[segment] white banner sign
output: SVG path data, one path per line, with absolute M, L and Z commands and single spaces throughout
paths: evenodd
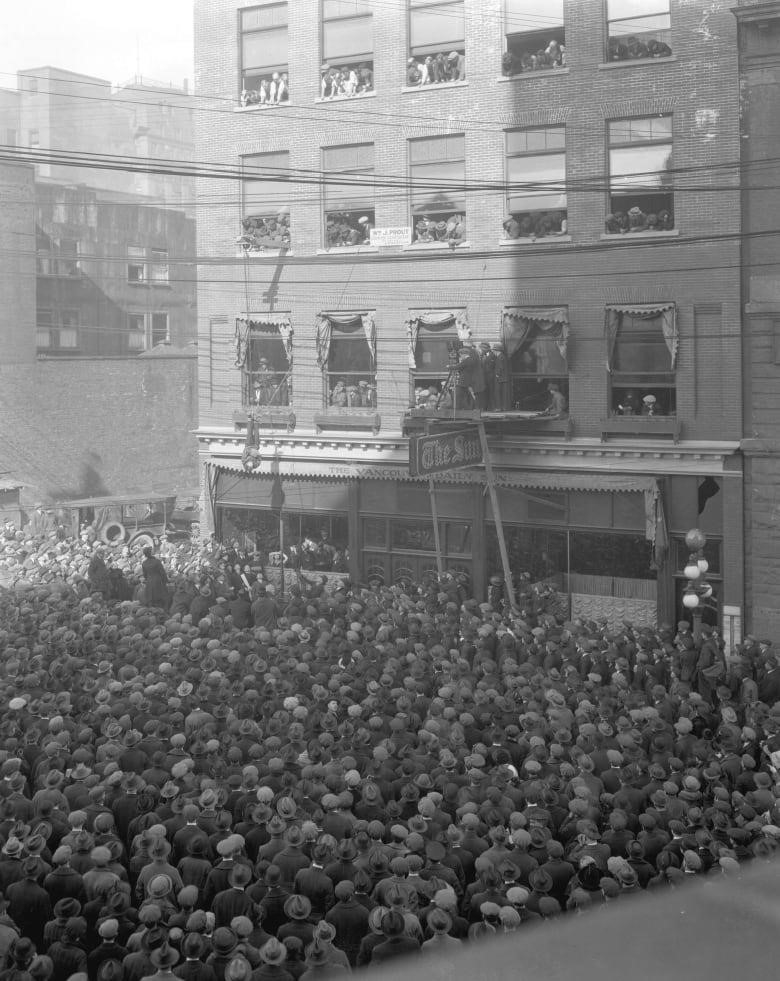
M 370 230 L 370 245 L 376 247 L 381 247 L 402 246 L 411 244 L 412 230 L 411 226 L 402 226 L 398 227 L 375 227 Z

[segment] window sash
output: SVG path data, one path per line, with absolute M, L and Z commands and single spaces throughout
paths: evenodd
M 610 147 L 620 147 L 638 144 L 647 145 L 655 143 L 668 143 L 672 141 L 673 135 L 671 114 L 652 117 L 637 117 L 610 121 L 608 125 L 608 142 Z
M 412 0 L 410 5 L 409 26 L 410 50 L 416 55 L 435 53 L 445 48 L 463 49 L 465 42 L 465 16 L 463 0 L 443 0 L 443 2 L 425 3 Z
M 323 57 L 325 62 L 372 60 L 373 54 L 373 17 L 369 14 L 362 16 L 323 21 Z
M 286 26 L 254 34 L 246 35 L 242 38 L 242 66 L 244 76 L 258 73 L 269 73 L 273 71 L 286 71 L 288 63 L 288 30 Z
M 535 183 L 542 186 L 525 191 L 512 189 L 508 198 L 508 211 L 565 210 L 567 206 L 566 181 L 566 153 L 548 153 L 541 155 L 510 156 L 507 161 L 507 179 L 509 184 Z M 547 188 L 543 185 L 552 185 Z
M 538 31 L 558 28 L 564 26 L 563 0 L 504 0 L 504 8 L 505 30 L 507 35 L 534 33 Z

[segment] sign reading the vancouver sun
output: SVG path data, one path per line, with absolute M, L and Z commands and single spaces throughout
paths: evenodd
M 483 459 L 481 443 L 477 432 L 472 428 L 433 435 L 428 435 L 410 438 L 409 457 L 410 475 L 415 476 L 424 476 L 451 471 L 480 464 Z

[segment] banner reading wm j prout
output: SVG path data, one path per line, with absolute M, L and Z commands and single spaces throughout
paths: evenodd
M 409 449 L 409 460 L 410 474 L 414 476 L 423 476 L 455 470 L 480 464 L 483 458 L 479 437 L 475 429 L 464 429 L 451 432 L 410 438 Z

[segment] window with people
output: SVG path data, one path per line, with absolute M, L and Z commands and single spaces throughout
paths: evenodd
M 79 275 L 78 240 L 66 238 L 55 239 L 39 229 L 36 235 L 36 271 L 38 275 L 51 276 L 71 277 Z
M 288 64 L 288 3 L 269 3 L 239 10 L 240 53 L 241 57 L 241 91 L 240 102 L 242 107 L 279 105 L 289 101 Z
M 676 361 L 678 342 L 675 304 L 608 307 L 606 313 L 606 329 L 610 375 L 611 413 L 616 416 L 642 416 L 648 418 L 676 415 Z
M 672 56 L 670 0 L 607 0 L 607 57 L 609 61 L 621 61 L 664 58 Z
M 440 243 L 454 247 L 462 243 L 466 238 L 465 159 L 465 139 L 463 135 L 446 136 L 409 140 L 409 161 L 411 192 L 411 214 L 414 244 L 427 244 Z
M 410 43 L 406 74 L 407 87 L 424 87 L 466 80 L 464 0 L 409 0 L 409 35 Z
M 563 0 L 504 0 L 505 38 L 506 49 L 502 58 L 502 73 L 507 76 L 547 71 L 567 67 L 566 54 Z
M 286 339 L 280 331 L 278 323 L 254 321 L 249 324 L 245 359 L 242 369 L 242 404 L 247 407 L 263 407 L 286 406 L 291 405 L 292 378 Z
M 289 180 L 289 151 L 249 155 L 242 158 L 242 211 L 241 230 L 236 240 L 244 254 L 258 254 L 270 249 L 289 249 L 291 243 L 289 198 L 291 187 Z
M 326 248 L 355 247 L 369 244 L 371 231 L 375 223 L 374 200 L 374 144 L 357 145 L 325 148 L 322 152 L 323 162 L 324 242 Z
M 504 345 L 509 365 L 510 386 L 509 401 L 512 410 L 550 418 L 561 418 L 569 414 L 568 336 L 569 329 L 567 308 L 512 308 L 504 311 L 503 322 Z
M 508 188 L 507 215 L 503 223 L 504 237 L 510 240 L 546 238 L 568 234 L 566 176 L 565 126 L 549 126 L 506 132 L 506 167 Z
M 350 98 L 374 91 L 373 32 L 372 6 L 360 0 L 323 0 L 322 19 L 322 40 L 323 62 L 321 70 L 320 97 L 325 99 Z
M 406 322 L 409 347 L 410 369 L 410 403 L 413 408 L 440 409 L 453 409 L 454 388 L 461 344 L 460 336 L 467 332 L 466 311 L 441 310 L 413 313 Z
M 608 125 L 610 195 L 609 210 L 605 225 L 607 234 L 619 234 L 668 231 L 675 228 L 672 163 L 672 115 L 660 114 L 653 116 L 610 121 Z
M 319 314 L 317 325 L 317 360 L 323 372 L 325 408 L 336 410 L 374 410 L 377 404 L 376 379 L 376 337 L 373 313 L 360 312 L 343 314 Z

